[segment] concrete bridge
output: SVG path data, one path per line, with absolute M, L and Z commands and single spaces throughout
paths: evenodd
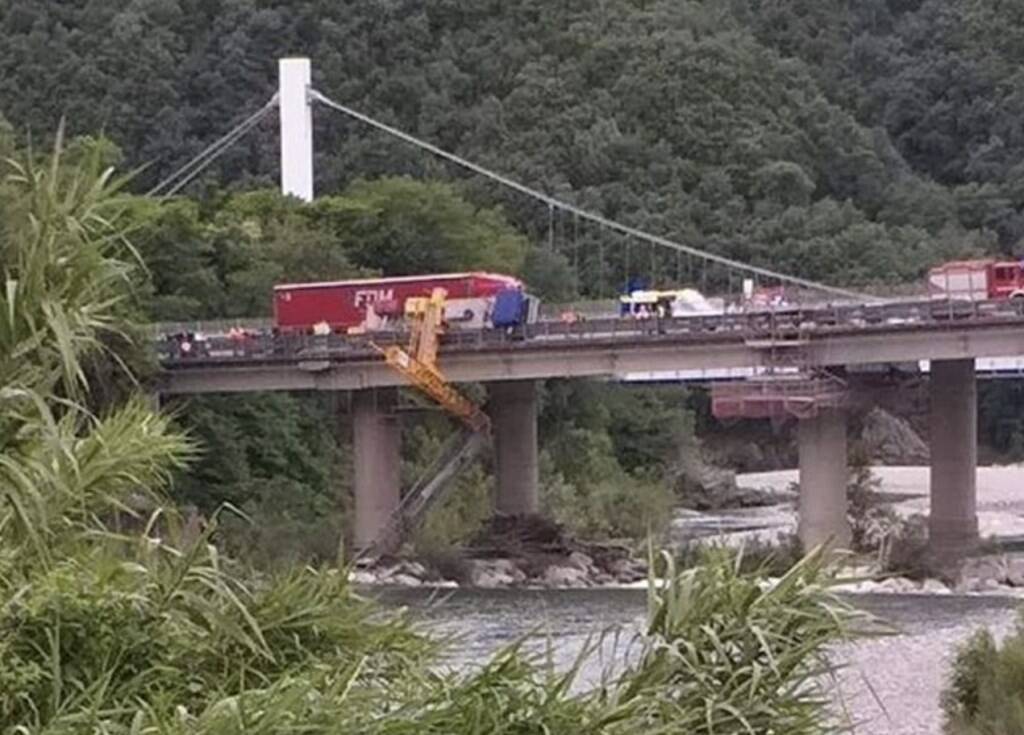
M 975 486 L 977 433 L 976 360 L 1024 356 L 1024 313 L 1016 302 L 912 302 L 884 304 L 852 304 L 770 312 L 644 321 L 601 319 L 571 324 L 545 321 L 513 333 L 491 330 L 448 334 L 439 359 L 451 381 L 487 383 L 497 458 L 497 510 L 510 515 L 537 511 L 536 381 L 550 378 L 579 377 L 621 378 L 630 374 L 690 371 L 844 371 L 848 367 L 929 361 L 931 376 L 931 545 L 939 557 L 959 556 L 976 543 Z M 264 391 L 351 391 L 355 448 L 356 546 L 371 543 L 399 503 L 399 431 L 393 408 L 401 377 L 387 367 L 368 336 L 263 336 L 241 342 L 209 338 L 200 354 L 176 355 L 171 342 L 160 343 L 162 370 L 160 392 L 167 394 Z M 800 537 L 809 546 L 832 538 L 842 545 L 849 540 L 846 512 L 847 461 L 846 416 L 842 406 L 827 406 L 800 418 Z M 376 345 L 405 340 L 405 334 L 373 334 Z

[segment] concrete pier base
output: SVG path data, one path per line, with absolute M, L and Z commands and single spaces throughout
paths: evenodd
M 974 548 L 978 541 L 978 527 L 976 511 L 977 425 L 977 397 L 974 359 L 935 361 L 931 363 L 930 437 L 931 447 L 929 541 L 930 553 L 938 562 L 955 561 Z
M 488 409 L 491 418 L 495 445 L 497 482 L 496 509 L 499 514 L 508 515 L 534 514 L 539 510 L 538 490 L 537 407 L 537 386 L 535 381 L 508 381 L 488 384 L 489 398 Z
M 801 420 L 799 424 L 799 478 L 800 484 L 798 533 L 804 549 L 809 550 L 828 541 L 836 549 L 849 548 L 851 533 L 847 515 L 847 489 L 848 481 L 846 416 L 843 411 L 827 410 L 813 418 Z
M 352 395 L 352 418 L 353 432 L 355 515 L 352 531 L 354 548 L 358 552 L 373 543 L 387 524 L 400 502 L 400 427 L 394 411 L 397 395 L 394 389 L 356 391 Z

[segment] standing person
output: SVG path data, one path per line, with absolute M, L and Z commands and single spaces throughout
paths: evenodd
M 648 331 L 648 323 L 652 315 L 651 311 L 647 304 L 641 303 L 637 310 L 636 317 L 640 324 L 642 333 L 646 334 Z
M 209 356 L 209 352 L 206 335 L 198 330 L 194 335 L 194 352 L 197 357 L 204 357 Z
M 181 343 L 181 334 L 167 334 L 164 338 L 168 352 L 168 357 L 173 360 L 180 359 L 181 355 L 180 345 Z
M 242 330 L 234 325 L 227 331 L 227 337 L 231 346 L 232 356 L 238 356 L 240 352 L 240 345 L 243 335 Z
M 331 333 L 331 328 L 327 321 L 320 321 L 313 325 L 313 349 L 324 352 L 328 350 L 329 345 L 328 340 Z

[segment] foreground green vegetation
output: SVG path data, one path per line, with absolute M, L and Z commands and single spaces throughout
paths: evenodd
M 1015 631 L 998 645 L 988 630 L 979 631 L 957 649 L 949 682 L 942 701 L 945 718 L 944 732 L 948 735 L 999 735 L 1024 731 L 1024 618 L 1020 618 Z
M 648 620 L 634 657 L 593 691 L 577 693 L 573 686 L 579 667 L 557 674 L 515 645 L 471 672 L 445 673 L 436 666 L 435 646 L 401 619 L 355 597 L 342 572 L 297 567 L 285 575 L 256 575 L 220 555 L 210 541 L 215 525 L 203 531 L 180 522 L 159 496 L 175 469 L 194 457 L 195 445 L 136 397 L 94 415 L 84 404 L 90 389 L 84 362 L 114 359 L 102 346 L 111 332 L 127 333 L 126 298 L 135 266 L 120 216 L 126 204 L 96 158 L 62 167 L 58 151 L 44 166 L 29 159 L 11 168 L 0 186 L 0 265 L 5 286 L 0 299 L 0 658 L 0 732 L 13 734 L 104 733 L 473 733 L 620 733 L 651 732 L 816 734 L 835 730 L 826 692 L 827 647 L 855 633 L 860 616 L 829 592 L 832 574 L 821 552 L 811 555 L 768 589 L 730 557 L 711 558 L 697 568 L 677 572 L 665 559 L 666 583 L 651 583 Z

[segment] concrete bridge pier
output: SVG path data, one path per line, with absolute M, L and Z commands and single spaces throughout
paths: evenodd
M 847 515 L 847 492 L 848 478 L 846 413 L 840 410 L 828 409 L 820 412 L 816 417 L 800 420 L 798 430 L 799 452 L 799 477 L 800 491 L 798 505 L 799 519 L 798 534 L 804 549 L 809 550 L 828 541 L 836 548 L 847 548 L 851 540 L 851 532 Z
M 931 361 L 930 438 L 931 446 L 929 544 L 932 556 L 939 561 L 954 561 L 973 549 L 979 539 L 976 511 L 977 425 L 977 393 L 974 359 Z
M 488 406 L 494 436 L 497 480 L 496 509 L 500 515 L 522 515 L 535 513 L 539 510 L 538 487 L 537 407 L 537 385 L 535 381 L 504 381 L 488 383 L 489 400 Z
M 397 393 L 395 388 L 353 391 L 351 404 L 353 429 L 355 517 L 352 531 L 354 548 L 359 551 L 374 543 L 400 503 L 401 435 L 399 422 L 395 412 Z

